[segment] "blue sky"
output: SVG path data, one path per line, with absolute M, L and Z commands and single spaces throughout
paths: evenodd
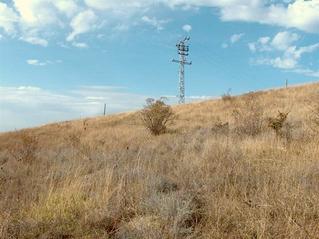
M 107 104 L 108 113 L 128 111 L 142 107 L 147 97 L 169 96 L 169 103 L 175 103 L 178 92 L 178 66 L 170 61 L 177 56 L 175 44 L 186 35 L 191 35 L 189 59 L 194 63 L 186 71 L 186 95 L 188 101 L 204 99 L 219 96 L 231 88 L 234 95 L 249 91 L 283 86 L 286 79 L 292 84 L 296 84 L 316 81 L 319 77 L 319 43 L 318 39 L 319 27 L 319 1 L 289 0 L 280 1 L 270 0 L 106 0 L 0 0 L 0 131 L 13 130 L 63 120 L 99 115 L 103 112 L 103 104 Z

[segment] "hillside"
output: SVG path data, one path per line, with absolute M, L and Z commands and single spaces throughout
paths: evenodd
M 316 131 L 317 123 L 313 110 L 319 103 L 319 83 L 283 89 L 252 93 L 240 96 L 183 105 L 172 107 L 176 117 L 166 134 L 154 137 L 145 129 L 137 112 L 59 123 L 22 131 L 0 134 L 0 238 L 53 238 L 85 238 L 89 239 L 112 238 L 128 239 L 231 238 L 319 238 L 319 136 Z M 281 133 L 277 135 L 268 125 L 268 117 L 277 117 L 278 111 L 289 113 Z

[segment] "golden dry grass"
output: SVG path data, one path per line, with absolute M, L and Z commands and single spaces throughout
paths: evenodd
M 319 135 L 311 128 L 311 106 L 319 103 L 319 84 L 256 93 L 225 100 L 216 100 L 173 107 L 176 119 L 169 133 L 152 137 L 143 126 L 137 113 L 132 113 L 68 122 L 0 135 L 0 238 L 46 239 L 73 238 L 99 239 L 104 238 L 134 239 L 225 238 L 319 238 Z M 275 117 L 279 111 L 289 112 L 290 138 L 279 138 L 264 123 L 268 117 Z M 260 117 L 261 125 L 256 134 L 252 134 L 244 127 L 249 127 L 256 117 Z M 259 109 L 258 115 L 246 108 Z M 234 109 L 240 113 L 240 117 L 234 117 Z M 24 157 L 31 146 L 32 153 Z M 37 144 L 32 143 L 36 137 Z

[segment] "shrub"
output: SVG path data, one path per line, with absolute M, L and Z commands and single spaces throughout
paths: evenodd
M 147 103 L 143 110 L 141 112 L 141 116 L 143 123 L 144 126 L 154 135 L 159 135 L 165 133 L 167 130 L 167 126 L 173 119 L 174 114 L 171 107 L 165 104 L 164 99 L 162 98 L 158 100 L 151 99 L 147 99 Z
M 283 129 L 284 125 L 286 122 L 289 112 L 284 113 L 279 111 L 278 110 L 278 115 L 276 117 L 272 117 L 268 118 L 268 127 L 269 127 L 274 130 L 277 136 L 283 136 Z
M 227 92 L 222 95 L 222 100 L 225 102 L 229 102 L 233 101 L 234 98 L 233 97 L 231 94 L 231 90 L 230 88 Z
M 250 93 L 246 95 L 245 95 L 242 100 L 242 104 L 237 106 L 233 111 L 233 116 L 236 123 L 236 126 L 235 131 L 240 135 L 244 134 L 246 135 L 255 136 L 259 134 L 261 132 L 263 120 L 263 110 L 259 102 L 255 93 Z
M 229 131 L 229 122 L 227 122 L 217 121 L 211 129 L 213 133 L 217 134 L 221 134 L 228 135 Z
M 272 118 L 268 118 L 268 127 L 274 130 L 277 137 L 278 138 L 286 139 L 287 143 L 290 143 L 292 139 L 292 133 L 293 125 L 286 121 L 290 112 L 280 112 L 279 110 L 277 116 Z

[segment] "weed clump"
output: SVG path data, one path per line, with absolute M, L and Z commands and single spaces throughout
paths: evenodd
M 144 126 L 154 135 L 159 135 L 165 133 L 167 130 L 167 125 L 171 122 L 172 122 L 174 114 L 171 107 L 168 105 L 166 105 L 163 98 L 156 100 L 149 98 L 151 99 L 147 99 L 147 103 L 143 110 L 141 112 L 141 116 L 143 123 Z

